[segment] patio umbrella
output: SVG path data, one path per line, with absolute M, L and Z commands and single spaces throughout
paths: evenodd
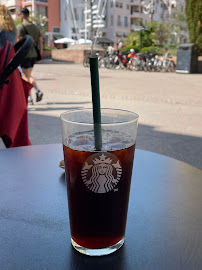
M 92 41 L 87 39 L 86 40 L 82 38 L 78 40 L 77 43 L 80 44 L 92 44 Z
M 13 45 L 7 41 L 4 45 L 0 51 L 0 136 L 4 143 L 7 148 L 20 146 L 31 145 L 28 134 L 28 122 L 27 103 L 27 99 L 29 91 L 33 86 L 33 85 L 22 80 L 20 73 L 17 67 L 20 63 L 26 54 L 30 46 L 33 42 L 33 38 L 25 36 L 21 42 L 25 42 L 23 50 L 19 50 L 16 55 Z M 18 49 L 18 45 L 21 43 L 17 43 L 16 49 Z
M 54 41 L 54 43 L 59 44 L 64 44 L 73 43 L 74 45 L 75 41 L 76 40 L 66 37 L 59 39 Z

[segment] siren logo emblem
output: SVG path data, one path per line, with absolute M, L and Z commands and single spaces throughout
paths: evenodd
M 107 153 L 97 153 L 92 155 L 84 162 L 83 167 L 81 173 L 82 179 L 84 183 L 88 189 L 95 193 L 106 193 L 114 189 L 120 180 L 122 173 L 122 167 L 121 167 L 119 159 L 114 155 L 110 153 L 106 152 Z

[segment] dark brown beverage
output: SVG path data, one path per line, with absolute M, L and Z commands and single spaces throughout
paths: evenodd
M 113 142 L 107 144 L 107 149 L 117 149 L 115 150 L 97 152 L 93 151 L 75 150 L 80 148 L 79 143 L 74 144 L 73 148 L 67 141 L 67 146 L 63 145 L 65 163 L 69 211 L 71 234 L 72 239 L 79 245 L 91 249 L 100 249 L 115 245 L 119 241 L 124 238 L 128 206 L 131 179 L 135 146 L 132 142 L 125 144 L 125 148 L 121 150 L 121 144 L 113 137 Z

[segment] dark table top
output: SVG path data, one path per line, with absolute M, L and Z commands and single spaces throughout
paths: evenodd
M 80 254 L 71 247 L 68 217 L 68 210 L 64 170 L 58 167 L 59 161 L 63 158 L 62 145 L 42 145 L 0 150 L 0 270 L 40 270 L 44 269 L 75 270 L 91 269 L 102 270 L 112 269 L 121 270 L 160 270 L 167 269 L 176 270 L 180 269 L 187 270 L 202 270 L 202 171 L 179 161 L 157 154 L 136 149 L 126 232 L 125 244 L 121 249 L 110 255 L 102 257 L 90 257 Z

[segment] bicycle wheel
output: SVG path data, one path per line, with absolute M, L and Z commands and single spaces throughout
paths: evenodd
M 124 68 L 122 64 L 121 66 L 121 63 L 118 57 L 116 56 L 114 56 L 113 61 L 112 69 L 113 67 L 113 69 L 117 69 L 117 70 L 121 68 L 123 69 Z
M 89 67 L 90 65 L 89 60 L 89 56 L 85 56 L 83 60 L 83 66 L 85 67 Z
M 134 59 L 133 59 L 129 61 L 127 66 L 130 71 L 136 70 L 135 69 L 135 64 Z
M 104 58 L 103 57 L 99 57 L 98 62 L 98 67 L 100 68 L 105 67 Z
M 175 61 L 170 60 L 172 61 L 170 62 L 168 71 L 171 72 L 175 72 L 176 68 L 176 66 L 174 62 Z

